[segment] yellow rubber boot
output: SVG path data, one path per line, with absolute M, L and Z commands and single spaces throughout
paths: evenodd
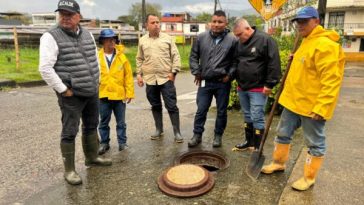
M 290 144 L 282 144 L 276 143 L 275 146 L 275 148 L 273 152 L 273 160 L 269 165 L 263 166 L 261 172 L 265 174 L 271 174 L 278 171 L 284 171 L 286 167 L 285 164 L 285 163 L 288 159 L 289 156 Z
M 309 154 L 307 154 L 306 163 L 305 161 L 304 170 L 304 176 L 292 184 L 292 188 L 293 188 L 300 191 L 304 191 L 308 189 L 315 183 L 315 179 L 318 172 L 320 168 L 323 161 L 323 156 L 319 157 L 316 157 Z

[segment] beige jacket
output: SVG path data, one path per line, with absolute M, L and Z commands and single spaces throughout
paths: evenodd
M 180 71 L 181 64 L 180 57 L 178 50 L 173 38 L 167 34 L 163 33 L 159 33 L 159 38 L 150 38 L 148 33 L 139 40 L 138 50 L 136 58 L 137 74 L 142 76 L 144 81 L 149 85 L 161 85 L 165 83 L 169 80 L 168 75 L 170 73 L 176 73 Z

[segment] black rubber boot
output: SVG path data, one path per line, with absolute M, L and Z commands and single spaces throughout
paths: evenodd
M 62 156 L 65 170 L 64 175 L 65 180 L 70 184 L 73 185 L 77 185 L 82 184 L 82 180 L 75 170 L 75 164 L 74 160 L 75 156 L 75 144 L 73 143 L 63 143 L 61 142 L 60 146 L 61 148 Z
M 214 138 L 213 142 L 213 146 L 214 148 L 221 147 L 222 143 L 222 135 L 220 134 L 216 134 L 216 132 Z
M 258 150 L 259 149 L 263 134 L 264 134 L 264 129 L 254 129 L 254 146 L 255 150 Z
M 96 165 L 97 166 L 108 166 L 112 165 L 112 163 L 111 159 L 107 159 L 99 157 L 98 154 L 99 145 L 98 140 L 97 132 L 95 130 L 95 132 L 89 135 L 82 135 L 82 144 L 85 157 L 85 165 L 88 166 Z
M 158 111 L 156 110 L 152 110 L 152 112 L 155 123 L 156 130 L 154 134 L 151 135 L 151 139 L 154 140 L 160 139 L 162 137 L 163 133 L 163 119 L 162 110 Z
M 174 139 L 176 143 L 181 143 L 183 142 L 183 138 L 180 132 L 180 123 L 179 112 L 169 112 L 169 114 L 173 128 L 175 139 Z
M 202 139 L 202 135 L 200 134 L 194 133 L 193 137 L 189 140 L 188 145 L 188 147 L 194 147 L 201 143 Z
M 245 142 L 235 145 L 235 148 L 234 146 L 233 151 L 243 151 L 249 149 L 253 149 L 254 147 L 254 140 L 253 142 L 254 136 L 253 137 L 254 133 L 253 123 L 244 123 L 245 131 Z

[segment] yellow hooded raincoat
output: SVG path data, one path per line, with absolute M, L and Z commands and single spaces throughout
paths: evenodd
M 124 100 L 128 98 L 134 98 L 134 88 L 133 75 L 130 63 L 126 57 L 123 52 L 125 48 L 121 45 L 116 45 L 115 50 L 116 48 L 116 53 L 113 61 L 109 69 L 105 57 L 103 48 L 100 49 L 98 54 L 99 56 L 101 77 L 99 91 L 99 98 L 108 98 L 108 100 Z
M 300 115 L 310 117 L 315 113 L 327 120 L 332 118 L 337 101 L 344 71 L 345 57 L 341 47 L 337 42 L 339 40 L 339 36 L 335 31 L 325 30 L 321 26 L 317 26 L 311 33 L 310 35 L 304 38 L 299 48 L 294 55 L 290 70 L 286 81 L 284 89 L 279 100 L 279 103 L 289 110 Z

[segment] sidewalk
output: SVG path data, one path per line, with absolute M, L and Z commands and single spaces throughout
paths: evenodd
M 298 159 L 280 199 L 279 204 L 284 205 L 297 204 L 295 205 L 306 204 L 319 204 L 321 205 L 348 204 L 352 205 L 357 204 L 363 204 L 364 200 L 364 173 L 363 175 L 364 165 L 363 163 L 364 153 L 363 149 L 364 141 L 363 135 L 364 131 L 364 70 L 363 66 L 352 65 L 354 66 L 347 65 L 345 72 L 345 76 L 338 104 L 333 119 L 327 123 L 326 131 L 328 147 L 326 157 L 313 188 L 305 192 L 299 192 L 295 191 L 290 187 L 293 182 L 302 176 L 303 172 L 303 166 L 306 156 L 307 150 L 303 149 Z

